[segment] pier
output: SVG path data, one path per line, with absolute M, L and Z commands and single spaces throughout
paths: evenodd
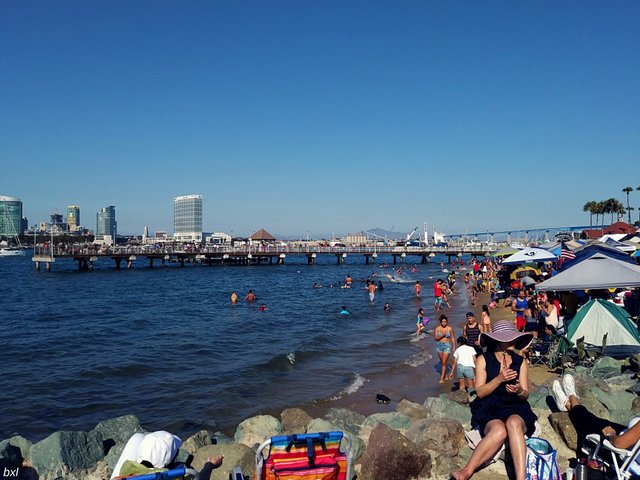
M 349 255 L 362 256 L 366 264 L 376 262 L 379 255 L 391 255 L 394 263 L 403 263 L 408 257 L 424 264 L 429 262 L 437 255 L 445 255 L 449 264 L 455 258 L 463 255 L 482 256 L 497 251 L 497 245 L 479 245 L 470 246 L 426 247 L 392 247 L 370 246 L 344 247 L 311 247 L 264 245 L 234 247 L 226 246 L 208 246 L 196 249 L 178 247 L 174 248 L 151 248 L 147 246 L 129 246 L 101 247 L 96 245 L 82 246 L 37 246 L 32 257 L 36 270 L 40 270 L 44 266 L 47 271 L 51 271 L 52 264 L 65 259 L 77 262 L 79 271 L 91 271 L 98 261 L 113 261 L 116 269 L 133 268 L 133 262 L 140 258 L 146 258 L 149 267 L 166 267 L 169 262 L 183 267 L 187 264 L 222 265 L 283 265 L 288 256 L 305 256 L 308 265 L 313 265 L 319 255 L 334 255 L 337 264 L 343 264 Z

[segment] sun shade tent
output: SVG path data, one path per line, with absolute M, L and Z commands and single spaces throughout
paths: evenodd
M 518 252 L 520 250 L 518 249 L 510 246 L 506 246 L 501 248 L 492 254 L 493 257 L 505 257 L 510 256 Z
M 621 307 L 605 300 L 593 299 L 582 306 L 570 322 L 567 331 L 567 337 L 575 344 L 579 338 L 584 337 L 584 341 L 588 344 L 599 346 L 602 344 L 603 336 L 607 333 L 607 351 L 623 349 L 627 351 L 631 350 L 640 351 L 640 336 L 637 329 L 628 312 Z
M 530 274 L 534 274 L 538 276 L 541 275 L 541 271 L 533 266 L 525 266 L 516 269 L 511 273 L 510 278 L 513 280 L 527 276 L 530 276 Z
M 505 259 L 502 263 L 506 265 L 511 265 L 534 262 L 556 261 L 557 257 L 549 251 L 539 248 L 526 248 L 517 252 Z
M 640 286 L 640 266 L 629 263 L 601 254 L 595 254 L 549 279 L 537 285 L 538 290 L 547 291 L 562 291 L 635 287 Z

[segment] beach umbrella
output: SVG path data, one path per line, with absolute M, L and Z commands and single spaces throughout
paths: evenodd
M 509 265 L 513 265 L 531 262 L 557 261 L 557 257 L 549 251 L 539 248 L 532 248 L 528 247 L 515 253 L 504 260 L 502 264 Z
M 634 258 L 640 258 L 640 250 L 636 250 L 635 252 L 631 253 L 631 256 Z

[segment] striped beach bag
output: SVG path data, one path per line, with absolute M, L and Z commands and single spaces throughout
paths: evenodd
M 561 480 L 560 471 L 556 458 L 556 452 L 548 441 L 544 439 L 536 437 L 531 437 L 526 440 L 527 451 L 526 456 L 526 480 Z

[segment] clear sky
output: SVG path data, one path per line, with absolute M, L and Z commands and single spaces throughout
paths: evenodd
M 92 1 L 39 1 L 3 0 L 0 5 L 0 195 L 20 196 L 31 225 L 72 204 L 80 205 L 83 226 L 94 229 L 97 209 L 115 204 L 120 233 L 142 233 L 143 226 L 172 232 L 173 196 L 188 194 L 204 195 L 204 230 L 244 235 L 261 227 L 280 235 L 347 233 L 375 227 L 407 231 L 425 222 L 449 233 L 589 223 L 581 205 L 613 196 L 624 202 L 623 186 L 640 187 L 640 1 L 402 1 Z M 640 192 L 632 193 L 632 203 L 640 207 Z

